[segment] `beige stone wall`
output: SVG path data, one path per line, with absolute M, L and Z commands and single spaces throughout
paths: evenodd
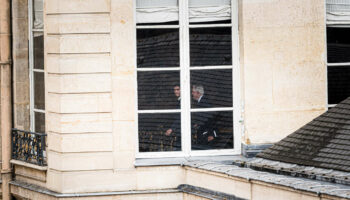
M 110 0 L 47 0 L 45 4 L 45 54 L 46 86 L 46 106 L 47 114 L 46 119 L 48 139 L 48 160 L 47 187 L 53 191 L 64 192 L 69 187 L 71 191 L 82 191 L 95 183 L 95 191 L 108 190 L 107 182 L 99 182 L 105 177 L 113 173 L 113 153 L 114 145 L 112 131 L 112 90 L 111 71 Z
M 190 194 L 184 193 L 183 196 L 183 200 L 209 200 L 209 198 L 199 197 L 192 194 Z
M 46 187 L 46 171 L 45 167 L 40 167 L 38 166 L 34 168 L 35 167 L 29 166 L 32 165 L 21 161 L 13 161 L 12 159 L 13 168 L 13 172 L 15 175 L 13 180 L 18 181 L 36 185 L 42 187 Z
M 186 167 L 186 183 L 190 185 L 204 188 L 233 195 L 237 197 L 245 199 L 260 200 L 276 200 L 285 199 L 292 200 L 302 199 L 313 200 L 328 199 L 320 195 L 320 196 L 314 193 L 307 192 L 286 187 L 275 184 L 271 184 L 253 180 L 249 180 L 237 177 L 229 176 L 222 174 L 214 172 L 210 172 L 203 170 Z M 342 199 L 337 197 L 331 197 L 337 199 Z
M 137 144 L 136 85 L 136 68 L 134 12 L 133 0 L 45 0 L 45 25 L 46 119 L 48 138 L 48 156 L 47 189 L 62 193 L 138 190 L 173 188 L 184 182 L 199 184 L 201 179 L 189 178 L 191 174 L 186 175 L 180 167 L 153 167 L 135 168 L 134 163 Z M 324 10 L 323 3 L 317 0 L 305 0 L 301 1 L 289 0 L 281 1 L 271 0 L 240 1 L 240 27 L 242 98 L 245 108 L 244 114 L 246 143 L 270 143 L 282 138 L 310 120 L 325 110 L 326 96 L 326 79 L 324 28 Z M 236 190 L 239 196 L 250 197 L 238 188 L 245 187 L 243 183 L 237 183 Z M 224 186 L 212 184 L 211 188 L 221 191 Z M 217 183 L 213 180 L 208 183 Z
M 183 180 L 183 170 L 179 167 L 166 167 L 134 168 L 136 148 L 136 104 L 135 29 L 133 19 L 133 0 L 66 0 L 47 0 L 45 4 L 45 39 L 47 81 L 46 86 L 47 97 L 46 102 L 47 117 L 46 118 L 48 138 L 48 159 L 47 188 L 61 193 L 139 190 L 170 188 L 176 188 Z
M 287 187 L 276 184 L 267 183 L 256 180 L 250 180 L 243 178 L 230 176 L 226 174 L 188 167 L 179 167 L 178 169 L 184 173 L 183 184 L 187 184 L 215 191 L 233 195 L 239 198 L 257 200 L 263 200 L 267 199 L 272 200 L 278 200 L 282 199 L 295 200 L 301 199 L 312 200 L 344 199 L 339 197 L 322 194 L 313 193 L 295 189 L 291 187 Z M 139 172 L 144 171 L 139 178 L 144 180 L 131 180 L 137 182 L 137 184 L 144 184 L 145 187 L 136 188 L 140 191 L 132 191 L 132 189 L 124 189 L 124 193 L 115 194 L 111 193 L 107 194 L 103 194 L 103 192 L 108 191 L 107 184 L 101 191 L 101 193 L 90 194 L 76 193 L 71 192 L 65 197 L 44 194 L 35 190 L 31 190 L 27 188 L 11 185 L 11 193 L 20 199 L 33 199 L 37 200 L 60 199 L 73 199 L 90 200 L 95 199 L 99 200 L 116 199 L 120 200 L 129 199 L 135 200 L 139 199 L 146 200 L 150 199 L 189 200 L 198 200 L 213 199 L 209 198 L 201 197 L 197 195 L 173 191 L 169 192 L 170 191 L 151 190 L 161 182 L 167 187 L 172 187 L 167 183 L 174 180 L 175 176 L 162 176 L 165 174 L 171 174 L 172 168 L 163 168 L 156 167 L 152 168 L 144 168 Z M 110 184 L 116 184 L 119 180 L 123 180 L 124 184 L 129 184 L 127 177 L 118 177 L 115 175 L 111 175 L 115 180 L 110 182 Z M 70 184 L 71 187 L 75 183 L 69 183 L 75 181 L 82 183 L 87 180 L 78 180 L 70 179 L 67 174 L 68 181 L 64 184 Z M 159 171 L 158 175 L 154 175 L 154 171 Z M 84 195 L 78 198 L 74 195 Z M 127 176 L 131 179 L 132 173 Z M 149 174 L 147 175 L 144 173 L 146 170 Z M 108 178 L 104 176 L 100 178 L 103 179 Z
M 240 52 L 242 91 L 242 99 L 244 110 L 245 143 L 269 143 L 276 142 L 308 122 L 326 110 L 326 67 L 325 58 L 326 54 L 325 41 L 325 12 L 324 1 L 314 0 L 242 0 L 240 4 Z

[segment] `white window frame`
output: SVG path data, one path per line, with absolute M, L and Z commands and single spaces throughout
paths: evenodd
M 138 103 L 136 103 L 137 108 L 136 117 L 136 136 L 137 140 L 136 151 L 136 158 L 154 158 L 177 157 L 207 156 L 210 155 L 234 155 L 241 154 L 241 128 L 242 130 L 240 91 L 240 74 L 239 51 L 238 15 L 238 0 L 231 0 L 231 23 L 219 24 L 189 24 L 188 13 L 188 0 L 178 0 L 179 4 L 179 25 L 137 25 L 135 20 L 134 30 L 143 29 L 161 29 L 170 28 L 172 29 L 179 28 L 180 67 L 158 68 L 136 68 L 136 72 L 145 71 L 157 71 L 178 70 L 180 73 L 181 97 L 181 109 L 163 110 L 138 110 Z M 206 28 L 208 27 L 231 27 L 232 47 L 232 65 L 228 66 L 212 66 L 190 67 L 189 54 L 189 28 Z M 166 152 L 139 152 L 139 140 L 138 117 L 142 113 L 181 113 L 181 151 Z M 191 91 L 181 88 L 190 88 L 190 81 L 189 79 L 191 70 L 202 70 L 205 69 L 232 69 L 232 81 L 233 107 L 211 108 L 191 109 Z M 191 150 L 191 112 L 202 112 L 205 111 L 233 111 L 233 131 L 234 149 L 203 150 Z M 138 94 L 137 83 L 137 78 L 136 81 L 136 94 Z M 134 13 L 136 16 L 136 5 L 134 5 Z M 138 95 L 136 95 L 136 102 L 138 102 Z M 135 52 L 137 48 L 135 45 Z
M 34 5 L 34 0 L 28 0 L 28 28 L 29 32 L 28 37 L 29 35 L 28 41 L 29 41 L 28 45 L 29 53 L 28 51 L 29 63 L 29 71 L 30 103 L 29 102 L 30 110 L 30 131 L 35 132 L 36 132 L 35 127 L 35 113 L 44 113 L 46 118 L 46 115 L 45 110 L 41 109 L 36 109 L 35 106 L 35 86 L 34 73 L 43 73 L 45 78 L 45 70 L 43 69 L 35 69 L 34 64 L 34 32 L 40 32 L 44 34 L 44 29 L 35 29 L 33 28 L 34 16 L 34 11 L 33 13 Z
M 350 62 L 338 63 L 329 63 L 328 60 L 327 56 L 328 56 L 328 53 L 327 54 L 326 58 L 327 62 L 327 78 L 326 76 L 327 84 L 327 108 L 329 109 L 336 106 L 338 104 L 329 104 L 328 97 L 328 90 L 329 92 L 328 83 L 328 68 L 333 67 L 345 66 L 350 67 Z M 326 35 L 327 35 L 327 29 L 328 27 L 341 28 L 349 28 L 350 30 L 350 24 L 327 24 L 326 22 Z M 326 52 L 328 52 L 328 43 L 327 38 L 327 36 L 326 37 Z

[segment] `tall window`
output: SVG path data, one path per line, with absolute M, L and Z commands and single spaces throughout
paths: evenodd
M 43 35 L 43 0 L 28 0 L 29 26 L 29 65 L 30 87 L 30 111 L 31 131 L 45 133 L 45 100 L 44 61 L 44 40 Z
M 327 36 L 328 74 L 328 102 L 330 108 L 336 105 L 336 104 L 350 96 L 350 28 L 350 0 L 326 0 L 327 20 Z
M 238 132 L 236 128 L 235 107 L 236 97 L 238 93 L 237 84 L 238 61 L 237 50 L 237 2 L 229 0 L 136 0 L 137 50 L 138 122 L 139 155 L 149 155 L 153 156 L 174 155 L 184 156 L 214 153 L 220 154 L 238 152 L 239 146 L 239 137 L 234 137 Z

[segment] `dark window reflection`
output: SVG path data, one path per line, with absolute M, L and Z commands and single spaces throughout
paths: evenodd
M 191 74 L 191 82 L 192 108 L 199 108 L 222 107 L 232 107 L 232 69 L 224 69 L 222 70 L 192 70 L 190 76 Z
M 162 109 L 180 109 L 180 101 L 179 96 L 176 96 L 174 89 L 177 85 L 179 88 L 180 76 L 178 71 L 165 71 L 157 72 L 151 71 L 153 72 L 138 72 L 138 104 L 139 110 Z
M 42 35 L 40 36 L 34 37 L 34 68 L 37 69 L 44 69 L 44 40 Z
M 350 66 L 341 66 L 335 67 L 331 66 L 333 67 L 328 67 L 328 103 L 331 104 L 335 104 L 339 103 L 343 100 L 350 96 Z
M 228 65 L 232 65 L 232 49 L 231 28 L 194 28 L 190 30 L 190 66 L 205 66 Z
M 44 110 L 45 108 L 45 90 L 44 73 L 42 72 L 34 72 L 34 106 L 36 109 L 40 109 Z
M 35 132 L 44 133 L 45 133 L 45 114 L 43 113 L 35 112 Z
M 350 28 L 341 28 L 327 27 L 327 45 L 328 61 L 329 63 L 350 62 Z
M 179 29 L 138 29 L 137 32 L 137 68 L 150 67 L 179 67 Z
M 220 149 L 233 149 L 233 115 L 232 111 L 218 111 L 216 112 L 195 112 L 191 113 L 191 138 L 192 150 Z
M 139 114 L 138 125 L 139 123 L 139 151 L 142 152 L 167 151 L 181 151 L 181 134 L 180 113 L 169 113 L 163 114 Z M 171 129 L 171 131 L 168 130 Z

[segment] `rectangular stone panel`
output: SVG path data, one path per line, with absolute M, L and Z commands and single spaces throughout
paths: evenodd
M 108 112 L 112 112 L 112 98 L 110 93 L 98 93 L 76 94 L 64 94 L 48 93 L 47 98 L 47 108 L 46 106 L 47 111 L 58 113 L 91 113 Z
M 110 0 L 51 0 L 45 2 L 46 8 L 45 6 L 46 14 L 65 13 L 96 13 L 109 12 L 110 10 Z
M 213 173 L 206 171 L 201 171 L 191 168 L 186 168 L 186 183 L 193 186 L 205 188 L 209 188 L 216 191 L 221 192 L 228 194 L 234 195 L 243 199 L 250 199 L 251 184 L 245 179 L 235 177 L 223 176 L 221 174 Z
M 55 54 L 48 54 L 46 58 L 46 64 L 47 62 L 46 68 L 48 73 L 60 73 L 64 74 L 83 73 L 92 73 L 111 72 L 111 58 L 108 52 L 105 54 L 63 54 L 59 55 Z
M 110 33 L 110 18 L 109 14 L 60 14 L 58 15 L 48 15 L 46 18 L 46 29 L 48 34 L 53 34 L 74 33 Z
M 166 166 L 164 167 L 160 167 L 138 168 L 137 171 L 137 185 L 139 190 L 150 190 L 156 188 L 162 189 L 169 188 L 175 188 L 179 185 L 183 183 L 185 180 L 185 174 L 181 166 Z
M 72 134 L 64 134 L 48 133 L 48 142 L 49 150 L 52 150 L 56 152 L 68 153 L 69 152 L 100 152 L 113 151 L 113 141 L 111 133 L 90 133 L 82 134 L 84 133 Z
M 112 170 L 81 171 L 64 172 L 50 169 L 48 169 L 47 183 L 49 189 L 55 191 L 62 193 L 77 193 L 103 191 L 117 191 L 140 190 L 166 189 L 171 188 L 176 188 L 177 186 L 185 181 L 185 174 L 182 168 L 178 166 L 162 167 L 139 168 L 128 170 L 122 170 L 113 172 Z
M 71 193 L 105 191 L 116 191 L 137 190 L 137 176 L 134 170 L 126 170 L 115 173 L 111 170 L 86 171 L 64 172 L 48 169 L 47 183 L 48 187 L 51 190 L 62 193 Z
M 110 113 L 104 113 L 82 114 L 60 114 L 52 113 L 48 112 L 46 121 L 48 122 L 47 128 L 48 128 L 47 132 L 64 133 L 68 134 L 73 133 L 101 133 L 112 132 L 112 117 Z
M 106 53 L 110 52 L 110 34 L 74 34 L 72 35 L 48 35 L 46 39 L 45 48 L 46 46 L 47 53 L 57 53 L 55 54 L 61 53 L 70 54 L 75 53 Z
M 54 74 L 48 74 L 46 83 L 47 91 L 53 93 L 83 93 L 106 92 L 111 92 L 111 77 L 110 73 L 100 73 L 98 74 L 66 74 L 62 75 Z
M 64 153 L 64 154 L 51 151 L 48 151 L 48 157 L 50 157 L 50 159 L 48 159 L 48 168 L 53 169 L 61 171 L 71 171 L 92 170 L 101 170 L 112 169 L 113 167 L 113 157 L 111 152 L 88 153 Z

